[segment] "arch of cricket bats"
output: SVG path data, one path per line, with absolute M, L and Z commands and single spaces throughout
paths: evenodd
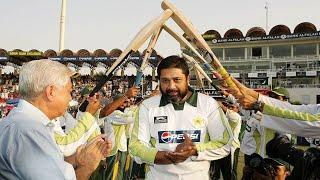
M 163 29 L 164 30 L 171 35 L 174 39 L 180 43 L 180 45 L 189 48 L 193 52 L 196 57 L 196 59 L 186 54 L 182 53 L 183 57 L 192 64 L 196 71 L 197 78 L 201 75 L 205 77 L 211 84 L 214 88 L 219 89 L 215 84 L 213 84 L 211 79 L 200 66 L 199 62 L 203 63 L 205 68 L 211 72 L 216 72 L 220 74 L 222 78 L 226 80 L 228 86 L 235 86 L 229 74 L 221 64 L 209 46 L 206 42 L 201 35 L 187 18 L 172 4 L 168 0 L 164 0 L 161 5 L 162 9 L 164 10 L 161 15 L 151 21 L 141 29 L 127 47 L 113 64 L 107 71 L 105 75 L 90 93 L 90 96 L 92 96 L 101 89 L 106 82 L 111 79 L 116 68 L 123 64 L 130 55 L 131 53 L 136 51 L 145 43 L 148 38 L 150 38 L 149 43 L 144 56 L 140 67 L 137 71 L 137 77 L 136 75 L 135 85 L 139 86 L 143 75 L 143 71 L 145 68 L 147 63 L 146 63 L 151 54 L 154 47 Z M 181 35 L 177 33 L 170 28 L 164 23 L 171 17 L 177 25 L 182 29 L 191 40 L 192 44 L 185 38 Z M 88 104 L 86 100 L 79 108 L 83 112 Z

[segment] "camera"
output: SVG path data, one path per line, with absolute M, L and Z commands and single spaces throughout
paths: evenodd
M 259 154 L 253 153 L 252 155 L 248 156 L 248 165 L 244 167 L 242 180 L 257 180 L 255 179 L 264 180 L 283 179 L 287 177 L 289 173 L 287 173 L 287 170 L 284 164 L 275 159 L 269 158 L 262 158 Z
M 294 167 L 291 174 L 287 179 L 292 180 L 290 179 L 309 180 L 320 180 L 320 150 L 314 147 L 310 148 L 305 151 L 297 148 L 292 144 L 287 136 L 278 136 L 269 141 L 266 146 L 266 153 L 269 157 L 274 158 L 278 158 L 282 160 L 287 162 Z

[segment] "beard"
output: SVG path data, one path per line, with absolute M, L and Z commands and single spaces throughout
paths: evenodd
M 163 96 L 169 100 L 169 101 L 173 103 L 177 103 L 181 102 L 183 98 L 187 95 L 188 90 L 187 86 L 186 88 L 183 89 L 185 90 L 173 89 L 167 89 L 165 93 L 160 87 L 160 90 Z

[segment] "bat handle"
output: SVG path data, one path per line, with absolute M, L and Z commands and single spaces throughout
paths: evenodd
M 228 86 L 228 87 L 232 88 L 237 87 L 236 85 L 231 78 L 230 74 L 229 76 L 226 77 L 226 82 Z
M 200 91 L 203 93 L 205 93 L 205 89 L 203 88 L 204 87 L 200 88 Z
M 228 86 L 232 88 L 232 87 L 236 87 L 236 85 L 231 78 L 231 76 L 229 74 L 220 63 L 217 63 L 220 61 L 215 60 L 214 55 L 207 51 L 206 54 L 208 54 L 211 60 L 211 64 L 215 67 L 216 70 L 217 68 L 217 71 L 222 77 L 226 82 Z M 206 66 L 207 62 L 205 65 Z M 216 61 L 216 65 L 215 63 Z M 220 65 L 217 65 L 218 64 Z
M 87 107 L 89 103 L 86 99 L 80 106 L 79 109 L 81 112 L 85 112 Z
M 227 83 L 228 87 L 232 88 L 236 87 L 236 85 L 233 81 L 229 73 L 222 67 L 220 67 L 217 71 L 221 76 L 223 80 Z
M 137 70 L 137 76 L 136 74 L 135 84 L 134 82 L 135 86 L 140 86 L 141 85 L 141 81 L 143 74 L 144 73 L 140 70 Z
M 108 78 L 109 80 L 111 76 L 110 75 L 102 81 L 100 81 L 94 89 L 90 92 L 89 97 L 93 97 L 101 88 L 105 83 Z M 81 112 L 85 112 L 88 105 L 89 105 L 89 102 L 90 101 L 86 100 L 80 105 L 79 109 Z
M 204 65 L 205 69 L 206 69 L 211 72 L 215 71 L 214 70 L 210 64 L 209 63 L 205 63 Z
M 219 92 L 221 92 L 221 88 L 216 85 L 212 82 L 211 81 L 211 86 L 212 86 Z

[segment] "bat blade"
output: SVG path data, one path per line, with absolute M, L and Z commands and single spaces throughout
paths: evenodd
M 168 20 L 171 16 L 173 14 L 171 10 L 168 9 L 163 12 L 160 16 L 151 21 L 145 26 L 141 29 L 129 44 L 126 49 L 122 52 L 118 58 L 107 71 L 105 75 L 97 84 L 94 89 L 90 92 L 89 96 L 92 96 L 100 90 L 107 81 L 111 79 L 113 71 L 127 58 L 130 54 L 131 53 L 138 50 L 145 41 L 151 36 L 154 31 L 158 29 L 164 24 L 166 20 Z M 79 108 L 80 111 L 84 112 L 88 104 L 88 101 L 84 101 Z
M 169 27 L 164 24 L 163 27 L 163 29 L 167 32 L 181 44 L 179 45 L 181 45 L 190 49 L 202 62 L 203 63 L 204 63 L 206 68 L 211 72 L 215 71 L 214 70 L 211 66 L 203 57 L 191 44 L 191 43 L 187 41 L 184 37 L 173 30 Z
M 236 87 L 234 86 L 236 86 L 233 82 L 229 74 L 222 65 L 209 46 L 201 35 L 189 20 L 185 17 L 183 15 L 176 7 L 167 0 L 164 0 L 161 5 L 163 10 L 166 10 L 170 9 L 173 13 L 172 18 L 178 25 L 187 35 L 191 40 L 194 43 L 199 47 L 201 48 L 201 50 L 209 54 L 210 59 L 210 63 L 225 80 L 226 78 L 226 83 L 230 86 Z
M 152 51 L 153 51 L 154 47 L 155 46 L 159 36 L 160 36 L 162 29 L 163 28 L 159 28 L 156 32 L 154 32 L 151 38 L 145 53 L 144 57 L 142 61 L 142 63 L 140 67 L 137 71 L 136 79 L 135 80 L 135 84 L 136 86 L 140 86 L 141 82 L 141 79 L 143 75 L 143 70 L 145 69 L 148 59 L 151 55 Z
M 124 58 L 130 51 L 137 51 L 141 46 L 154 32 L 155 31 L 161 27 L 168 18 L 172 15 L 172 11 L 170 10 L 165 10 L 160 16 L 148 23 L 145 27 L 141 29 L 129 44 L 119 57 L 113 64 L 107 72 L 106 75 L 107 75 L 121 63 Z

